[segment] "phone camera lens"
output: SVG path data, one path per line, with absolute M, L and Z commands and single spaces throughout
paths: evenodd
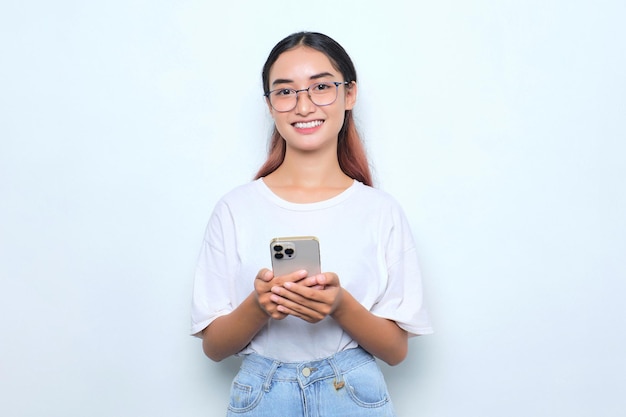
M 276 245 L 273 247 L 274 251 L 279 252 L 283 250 L 283 246 L 280 245 Z
M 277 253 L 273 256 L 277 259 L 282 259 L 284 257 L 283 253 L 277 252 L 279 253 Z
M 290 248 L 286 248 L 288 249 L 285 249 L 285 254 L 289 255 L 290 256 L 294 254 L 294 249 Z

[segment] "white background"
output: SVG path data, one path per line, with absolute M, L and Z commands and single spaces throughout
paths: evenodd
M 499 0 L 384 1 L 244 2 L 113 0 L 105 2 L 8 0 L 0 8 L 0 415 L 8 417 L 222 416 L 237 359 L 215 364 L 203 356 L 199 340 L 188 336 L 192 277 L 204 227 L 217 198 L 230 189 L 249 180 L 263 160 L 271 122 L 261 96 L 260 69 L 271 47 L 284 36 L 302 29 L 323 31 L 342 43 L 358 66 L 360 88 L 357 117 L 373 164 L 377 186 L 395 195 L 406 210 L 417 238 L 436 335 L 411 340 L 409 358 L 396 368 L 383 367 L 400 417 L 622 416 L 626 405 L 625 307 L 626 279 L 626 144 L 626 60 L 624 52 L 626 5 L 625 1 Z

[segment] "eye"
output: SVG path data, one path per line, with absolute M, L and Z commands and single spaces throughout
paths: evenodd
M 286 88 L 282 89 L 279 89 L 274 91 L 273 94 L 274 96 L 281 97 L 287 97 L 295 94 L 295 90 Z
M 324 92 L 334 87 L 334 84 L 330 83 L 318 83 L 313 86 L 312 90 L 316 92 Z

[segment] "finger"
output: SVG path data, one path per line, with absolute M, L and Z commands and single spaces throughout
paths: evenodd
M 297 282 L 307 277 L 308 274 L 306 270 L 299 270 L 282 276 L 276 277 L 276 284 L 278 285 L 282 285 L 283 283 L 290 282 Z
M 262 268 L 258 273 L 255 279 L 259 279 L 265 282 L 270 282 L 274 277 L 273 272 L 266 268 Z
M 288 316 L 288 313 L 280 311 L 277 306 L 276 311 L 270 313 L 270 317 L 275 320 L 282 320 Z
M 319 302 L 323 299 L 323 295 L 320 290 L 321 285 L 317 284 L 313 286 L 306 286 L 299 283 L 292 283 L 288 282 L 283 285 L 283 289 L 277 288 L 276 289 L 272 288 L 272 292 L 276 293 L 293 301 L 301 303 L 307 300 Z
M 321 285 L 325 285 L 336 286 L 340 285 L 338 275 L 332 272 L 327 272 L 315 276 L 318 284 Z
M 305 305 L 300 304 L 292 301 L 288 299 L 272 295 L 272 299 L 277 305 L 277 312 L 286 314 L 291 315 L 312 323 L 322 320 L 325 316 L 314 309 L 310 308 Z
M 286 314 L 282 313 L 277 310 L 278 305 L 271 300 L 272 294 L 268 291 L 263 294 L 256 294 L 256 300 L 260 308 L 268 315 L 272 318 L 277 320 L 281 320 L 285 318 Z
M 317 275 L 315 276 L 307 277 L 297 282 L 300 285 L 302 285 L 306 287 L 314 287 L 319 286 Z
M 292 283 L 286 283 L 284 287 L 272 287 L 272 293 L 271 300 L 277 304 L 282 305 L 302 313 L 304 312 L 299 306 L 311 311 L 314 311 L 318 313 L 327 310 L 324 295 L 322 291 Z M 289 289 L 286 288 L 288 285 Z

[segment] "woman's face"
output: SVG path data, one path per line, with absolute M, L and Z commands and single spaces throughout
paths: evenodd
M 346 110 L 352 109 L 355 103 L 357 90 L 356 83 L 349 85 L 342 85 L 338 87 L 336 100 L 331 105 L 319 106 L 312 102 L 306 91 L 299 92 L 296 106 L 289 112 L 278 112 L 272 108 L 268 99 L 268 105 L 278 131 L 286 141 L 288 149 L 297 149 L 303 151 L 312 151 L 327 146 L 336 146 L 339 131 L 343 125 Z M 345 82 L 341 73 L 335 68 L 325 54 L 309 47 L 300 46 L 281 54 L 271 68 L 269 74 L 269 90 L 284 88 L 298 90 L 305 89 L 315 83 L 324 82 Z

